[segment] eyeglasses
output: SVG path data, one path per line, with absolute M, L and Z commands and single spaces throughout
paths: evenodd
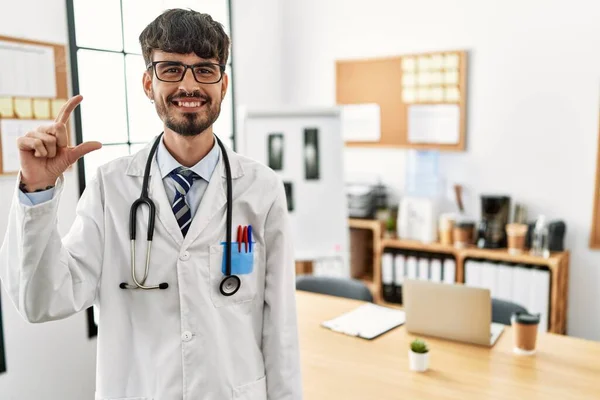
M 169 82 L 179 82 L 183 80 L 188 68 L 192 71 L 194 78 L 198 83 L 209 84 L 213 84 L 218 82 L 222 79 L 223 73 L 225 69 L 225 65 L 215 63 L 205 62 L 192 65 L 184 64 L 180 62 L 170 61 L 155 61 L 147 65 L 148 69 L 153 68 L 156 76 L 160 81 Z

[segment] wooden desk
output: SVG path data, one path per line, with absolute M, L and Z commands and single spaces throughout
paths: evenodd
M 535 356 L 527 357 L 512 354 L 512 329 L 508 326 L 493 348 L 482 347 L 430 338 L 426 338 L 431 349 L 430 370 L 424 373 L 408 371 L 408 346 L 413 337 L 403 327 L 397 328 L 371 341 L 346 336 L 321 327 L 320 323 L 359 306 L 362 302 L 298 291 L 297 298 L 304 393 L 306 400 L 336 399 L 353 400 L 375 399 L 380 400 L 415 399 L 509 399 L 514 400 L 529 399 L 600 399 L 600 343 L 548 333 L 538 336 L 538 351 Z

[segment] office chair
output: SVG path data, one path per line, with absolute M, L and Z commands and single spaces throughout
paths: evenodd
M 334 296 L 360 300 L 369 302 L 373 302 L 373 295 L 365 284 L 358 280 L 347 278 L 326 277 L 307 275 L 299 275 L 296 279 L 296 289 L 306 291 Z
M 515 303 L 503 300 L 497 299 L 492 299 L 492 322 L 499 323 L 505 325 L 511 325 L 511 315 L 516 312 L 528 312 L 525 308 Z

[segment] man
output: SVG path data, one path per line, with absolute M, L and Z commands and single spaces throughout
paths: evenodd
M 148 192 L 156 207 L 153 241 L 147 241 L 149 209 L 143 205 L 136 213 L 137 240 L 130 242 L 130 206 L 142 193 L 146 162 L 151 152 L 151 145 L 134 155 L 118 159 L 100 167 L 79 201 L 76 218 L 68 235 L 61 240 L 56 225 L 58 203 L 64 186 L 62 173 L 80 157 L 101 147 L 100 143 L 89 142 L 68 148 L 65 126 L 73 109 L 83 100 L 77 95 L 67 103 L 53 125 L 39 128 L 18 139 L 21 167 L 5 240 L 0 251 L 0 277 L 15 306 L 27 321 L 42 322 L 65 318 L 95 305 L 99 311 L 97 399 L 298 399 L 302 398 L 296 318 L 293 258 L 284 187 L 280 179 L 267 167 L 220 147 L 211 131 L 228 87 L 228 78 L 224 71 L 228 56 L 229 40 L 222 27 L 209 16 L 189 10 L 168 10 L 151 23 L 139 37 L 147 67 L 143 77 L 143 88 L 164 123 L 164 135 L 157 138 L 156 157 L 152 156 Z M 241 230 L 246 238 L 251 235 L 251 250 L 237 244 L 242 237 L 233 236 L 231 272 L 239 278 L 240 287 L 223 289 L 226 262 L 227 194 L 227 159 L 232 180 L 232 215 L 234 236 L 238 226 L 253 228 Z M 149 269 L 145 271 L 146 253 L 150 246 Z M 131 259 L 135 258 L 135 273 L 131 273 Z

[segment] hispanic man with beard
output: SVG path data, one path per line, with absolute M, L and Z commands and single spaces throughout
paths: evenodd
M 21 164 L 5 237 L 0 253 L 0 278 L 15 307 L 26 320 L 35 323 L 64 319 L 93 305 L 99 312 L 96 399 L 282 400 L 302 398 L 295 301 L 294 264 L 284 186 L 278 176 L 267 167 L 225 148 L 212 131 L 228 88 L 228 77 L 225 72 L 230 42 L 222 26 L 208 15 L 189 10 L 167 10 L 141 32 L 140 43 L 147 68 L 143 75 L 143 88 L 164 124 L 163 131 L 139 153 L 114 160 L 99 168 L 78 203 L 76 218 L 68 234 L 62 239 L 57 228 L 57 213 L 64 186 L 63 172 L 82 156 L 101 147 L 100 143 L 90 142 L 68 147 L 66 124 L 83 97 L 78 95 L 70 99 L 52 125 L 40 127 L 18 139 Z M 131 214 L 131 206 L 141 195 L 145 202 Z M 106 131 L 111 129 L 110 116 L 106 116 Z

